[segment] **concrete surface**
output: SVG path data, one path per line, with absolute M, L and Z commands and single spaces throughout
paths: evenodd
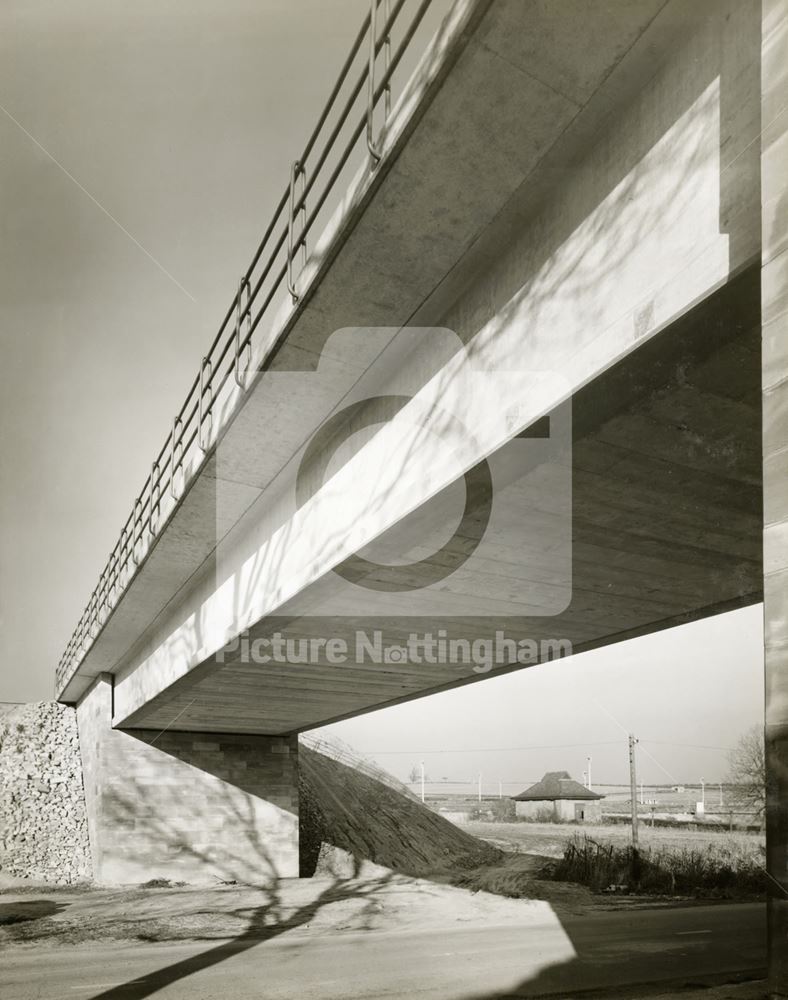
M 600 15 L 606 44 L 575 63 L 575 20 L 552 22 L 544 7 L 499 1 L 488 11 L 295 321 L 288 340 L 226 434 L 194 495 L 204 507 L 200 529 L 180 537 L 178 559 L 186 559 L 205 531 L 225 540 L 149 627 L 139 617 L 114 647 L 111 620 L 80 669 L 81 684 L 97 668 L 116 673 L 116 725 L 162 727 L 177 716 L 183 729 L 288 732 L 474 678 L 467 669 L 324 667 L 217 670 L 216 653 L 243 628 L 265 639 L 284 621 L 294 635 L 327 637 L 372 618 L 406 627 L 423 612 L 425 594 L 436 603 L 428 622 L 461 637 L 478 635 L 484 612 L 488 631 L 519 614 L 518 635 L 558 637 L 582 649 L 760 600 L 760 453 L 757 393 L 758 301 L 738 292 L 739 309 L 722 308 L 717 298 L 758 253 L 758 18 L 755 4 L 636 4 Z M 586 388 L 598 404 L 608 396 L 619 404 L 606 425 L 575 432 L 580 450 L 569 491 L 554 486 L 564 466 L 555 450 L 526 481 L 495 492 L 504 523 L 486 564 L 473 574 L 465 564 L 432 587 L 382 596 L 344 584 L 332 569 L 377 538 L 385 546 L 413 511 L 443 526 L 456 518 L 456 474 L 486 456 L 512 478 L 504 443 L 552 408 L 559 397 L 575 390 L 575 405 Z M 345 457 L 330 484 L 294 511 L 292 489 L 302 440 L 341 397 L 369 386 L 400 393 L 406 372 L 419 377 L 422 407 L 456 409 L 474 429 L 473 439 L 435 418 L 428 432 L 414 433 L 407 413 Z M 421 321 L 447 325 L 471 349 L 446 360 L 428 339 L 404 366 L 396 345 L 368 326 L 400 324 L 416 311 Z M 679 335 L 720 351 L 694 360 L 687 385 L 660 350 Z M 484 393 L 470 377 L 476 368 L 517 373 L 520 368 L 555 371 L 561 382 L 540 387 L 526 375 Z M 574 491 L 575 564 L 552 562 L 561 541 L 556 497 Z M 646 380 L 638 400 L 622 396 L 615 366 L 637 355 L 632 372 Z M 327 337 L 340 325 L 364 325 L 366 337 L 343 348 Z M 534 52 L 530 35 L 514 27 L 531 17 L 545 42 Z M 302 379 L 325 345 L 317 391 Z M 554 92 L 555 72 L 574 80 L 570 96 Z M 158 592 L 155 581 L 139 591 L 149 603 Z M 663 383 L 649 381 L 656 356 Z M 385 482 L 372 496 L 358 486 Z M 417 446 L 419 462 L 404 460 Z
M 788 997 L 788 251 L 788 34 L 788 4 L 767 0 L 763 5 L 763 90 L 762 123 L 763 244 L 762 255 L 763 349 L 764 575 L 764 616 L 766 681 L 767 861 L 773 880 L 769 902 L 770 943 L 770 988 L 774 997 Z
M 163 729 L 177 718 L 182 729 L 283 733 L 479 678 L 407 665 L 367 671 L 352 663 L 338 670 L 217 663 L 217 654 L 244 628 L 264 639 L 279 625 L 323 637 L 382 613 L 368 590 L 360 613 L 331 571 L 437 498 L 433 520 L 453 509 L 452 485 L 546 415 L 559 422 L 558 402 L 610 397 L 617 406 L 600 425 L 579 425 L 572 462 L 577 570 L 568 589 L 559 564 L 540 562 L 560 539 L 556 510 L 544 511 L 567 456 L 551 452 L 507 510 L 539 508 L 542 546 L 532 549 L 518 532 L 500 534 L 488 574 L 453 577 L 440 596 L 459 636 L 478 634 L 479 623 L 458 610 L 468 596 L 489 595 L 488 616 L 530 614 L 527 629 L 567 639 L 579 650 L 759 600 L 765 590 L 769 864 L 777 885 L 770 906 L 773 994 L 788 996 L 788 796 L 786 394 L 786 60 L 785 0 L 639 0 L 625 4 L 482 1 L 457 4 L 454 21 L 417 73 L 386 138 L 391 155 L 375 177 L 363 172 L 305 271 L 299 307 L 282 306 L 267 341 L 288 333 L 195 484 L 72 679 L 61 678 L 60 697 L 75 702 L 102 671 L 116 674 L 114 723 Z M 329 484 L 292 509 L 302 442 L 361 386 L 401 395 L 397 338 L 381 343 L 373 329 L 417 323 L 452 329 L 466 349 L 438 362 L 427 338 L 409 364 L 423 378 L 415 395 L 432 422 L 409 421 L 406 406 L 383 431 L 344 452 Z M 732 316 L 719 302 L 760 263 L 763 316 L 763 438 L 751 379 L 758 366 L 761 301 L 736 293 L 742 312 Z M 525 367 L 559 374 L 564 385 L 523 377 L 485 395 L 472 379 L 476 367 L 515 373 Z M 666 362 L 660 351 L 688 332 L 714 350 L 692 358 L 691 372 Z M 655 359 L 662 381 L 645 385 L 639 398 L 608 392 L 629 357 L 647 382 Z M 343 326 L 366 329 L 367 341 L 345 349 L 327 342 Z M 388 604 L 392 620 L 414 614 L 418 600 L 399 595 Z M 442 405 L 464 414 L 474 437 L 443 417 Z M 320 361 L 320 389 L 312 382 L 274 381 L 316 372 Z M 765 521 L 760 555 L 762 472 Z
M 144 662 L 118 674 L 114 719 L 119 726 L 165 727 L 175 717 L 183 729 L 286 732 L 479 677 L 467 662 L 378 664 L 355 657 L 354 630 L 381 628 L 388 643 L 404 644 L 409 634 L 444 628 L 449 636 L 474 640 L 500 633 L 533 641 L 569 640 L 577 651 L 761 599 L 760 395 L 757 272 L 749 271 L 575 395 L 572 406 L 572 478 L 562 486 L 558 459 L 505 481 L 519 459 L 506 445 L 489 457 L 494 479 L 493 522 L 469 561 L 470 533 L 445 545 L 445 524 L 458 523 L 457 497 L 443 492 L 430 502 L 432 522 L 411 540 L 405 522 L 397 525 L 399 553 L 412 563 L 399 574 L 414 586 L 435 568 L 453 570 L 449 576 L 405 594 L 359 588 L 331 573 L 257 623 L 256 601 L 271 597 L 266 586 L 245 585 L 232 598 L 215 596 L 252 617 L 248 642 L 264 642 L 276 630 L 289 640 L 337 638 L 352 652 L 346 662 L 332 663 L 324 650 L 307 663 L 249 662 L 239 645 L 188 670 L 204 640 L 206 615 L 193 615 Z M 269 580 L 276 570 L 263 559 L 253 563 L 252 579 Z M 413 597 L 431 614 L 421 618 Z M 494 666 L 506 670 L 511 658 Z
M 93 942 L 90 947 L 52 948 L 25 946 L 7 951 L 3 962 L 3 996 L 9 1000 L 46 1000 L 68 996 L 77 1000 L 145 997 L 154 994 L 167 998 L 212 998 L 224 995 L 236 998 L 286 998 L 340 1000 L 387 997 L 404 1000 L 492 1000 L 507 997 L 550 996 L 566 997 L 594 990 L 609 998 L 627 984 L 638 984 L 624 996 L 649 995 L 643 984 L 672 983 L 680 995 L 682 985 L 724 981 L 743 971 L 757 979 L 763 969 L 763 906 L 751 904 L 615 912 L 560 920 L 548 909 L 535 921 L 466 927 L 451 924 L 414 931 L 314 933 L 305 928 L 282 934 L 276 929 L 219 943 L 162 944 L 109 944 Z
M 231 734 L 204 736 L 172 730 L 125 733 L 111 728 L 112 678 L 99 676 L 78 706 L 77 714 L 93 872 L 97 884 L 125 884 L 165 878 L 201 883 L 235 879 L 263 885 L 277 878 L 298 875 L 298 830 L 297 739 Z

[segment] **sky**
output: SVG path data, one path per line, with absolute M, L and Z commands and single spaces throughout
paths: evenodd
M 0 700 L 18 701 L 52 697 L 55 667 L 198 366 L 289 178 L 290 163 L 301 151 L 368 7 L 364 0 L 269 0 L 136 0 L 133 4 L 104 0 L 5 0 L 0 7 L 0 424 L 0 592 L 2 681 Z
M 320 734 L 339 738 L 404 781 L 423 760 L 429 779 L 474 782 L 481 771 L 483 794 L 497 794 L 500 780 L 510 795 L 537 781 L 547 770 L 566 770 L 580 781 L 590 754 L 593 783 L 629 782 L 628 733 L 639 739 L 638 774 L 646 783 L 671 784 L 724 781 L 728 771 L 728 750 L 751 725 L 763 725 L 762 605 L 755 606 L 511 673 L 321 728 Z
M 140 0 L 132 4 L 106 0 L 6 0 L 0 7 L 0 423 L 0 702 L 51 698 L 54 670 L 131 505 L 288 178 L 290 162 L 300 152 L 367 8 L 367 0 Z M 763 696 L 760 606 L 496 679 L 343 723 L 330 729 L 402 776 L 423 758 L 434 777 L 484 774 L 495 787 L 499 779 L 527 784 L 549 769 L 568 769 L 579 778 L 589 752 L 600 780 L 625 780 L 625 730 L 672 745 L 642 744 L 645 780 L 722 778 L 725 752 L 697 746 L 727 747 L 736 733 L 761 720 Z M 537 745 L 552 749 L 499 751 L 493 748 Z

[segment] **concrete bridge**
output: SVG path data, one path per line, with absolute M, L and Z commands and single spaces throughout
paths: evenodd
M 57 696 L 78 706 L 96 876 L 111 883 L 161 876 L 261 878 L 261 856 L 278 875 L 298 874 L 297 732 L 320 724 L 757 602 L 765 601 L 770 909 L 774 995 L 788 995 L 788 427 L 787 272 L 788 266 L 788 4 L 783 0 L 630 0 L 620 3 L 457 0 L 397 95 L 386 88 L 418 53 L 418 9 L 398 3 L 363 26 L 337 91 L 292 175 L 260 251 L 254 257 L 57 671 Z M 343 86 L 363 110 L 341 119 L 350 152 L 332 171 L 325 150 L 343 108 Z

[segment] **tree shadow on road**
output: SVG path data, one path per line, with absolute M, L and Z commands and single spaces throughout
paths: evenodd
M 0 903 L 0 926 L 7 926 L 13 924 L 33 921 L 48 917 L 63 910 L 67 904 L 47 899 L 35 899 L 27 901 L 17 901 Z
M 363 881 L 358 880 L 361 865 L 357 862 L 353 877 L 345 879 L 337 879 L 328 884 L 316 898 L 285 917 L 280 890 L 281 880 L 275 879 L 267 891 L 269 898 L 265 903 L 249 911 L 247 926 L 240 934 L 214 947 L 94 995 L 92 1000 L 140 1000 L 184 978 L 216 965 L 288 931 L 308 924 L 323 907 L 338 902 L 350 900 L 366 900 L 364 912 L 373 909 L 375 896 L 394 876 L 393 872 L 382 877 Z
M 379 876 L 366 877 L 362 875 L 363 859 L 354 858 L 347 876 L 333 878 L 311 900 L 293 909 L 286 906 L 282 891 L 286 882 L 277 871 L 276 860 L 266 846 L 255 821 L 253 796 L 228 788 L 222 793 L 225 813 L 237 834 L 237 857 L 225 851 L 222 861 L 227 884 L 236 884 L 239 859 L 248 859 L 251 852 L 259 860 L 260 890 L 265 900 L 256 906 L 222 910 L 221 916 L 246 920 L 241 932 L 206 950 L 95 995 L 91 1000 L 140 1000 L 185 977 L 216 965 L 286 932 L 308 924 L 322 908 L 335 903 L 357 900 L 364 901 L 360 916 L 360 929 L 368 929 L 376 898 L 397 873 L 391 871 Z M 218 862 L 210 851 L 195 847 L 177 826 L 159 813 L 153 814 L 144 807 L 149 790 L 143 782 L 132 781 L 123 789 L 113 789 L 108 798 L 108 807 L 115 822 L 133 822 L 134 817 L 144 813 L 146 832 L 159 846 L 162 853 L 186 854 L 215 870 Z M 149 940 L 162 940 L 162 934 L 152 934 Z M 246 810 L 243 805 L 244 796 L 249 799 Z

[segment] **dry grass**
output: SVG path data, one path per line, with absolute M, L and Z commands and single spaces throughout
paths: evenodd
M 721 843 L 695 847 L 646 847 L 640 850 L 598 841 L 586 836 L 577 835 L 567 843 L 563 856 L 553 868 L 553 877 L 558 880 L 583 884 L 597 892 L 619 887 L 638 894 L 732 899 L 761 897 L 766 891 L 766 877 L 761 852 L 754 853 L 746 847 Z
M 360 860 L 366 860 L 404 874 L 420 877 L 431 877 L 441 871 L 466 872 L 481 865 L 497 863 L 501 853 L 427 808 L 420 802 L 354 768 L 302 746 L 299 754 L 301 871 L 305 876 L 316 870 L 321 844 L 329 844 Z
M 579 833 L 623 848 L 631 843 L 631 832 L 629 826 L 612 824 L 589 825 L 559 824 L 473 822 L 462 827 L 466 832 L 506 850 L 537 854 L 554 858 L 561 857 L 568 842 Z M 646 848 L 679 850 L 683 849 L 702 850 L 708 847 L 760 857 L 765 843 L 763 835 L 754 833 L 651 827 L 641 823 L 639 830 L 640 846 Z
M 428 879 L 432 882 L 519 899 L 548 899 L 554 903 L 592 903 L 588 890 L 557 883 L 543 877 L 544 859 L 517 852 L 505 853 L 450 822 L 412 798 L 362 772 L 303 746 L 300 752 L 302 874 L 321 870 L 322 858 L 332 859 L 328 845 L 352 857 L 356 862 L 367 861 L 410 876 Z

